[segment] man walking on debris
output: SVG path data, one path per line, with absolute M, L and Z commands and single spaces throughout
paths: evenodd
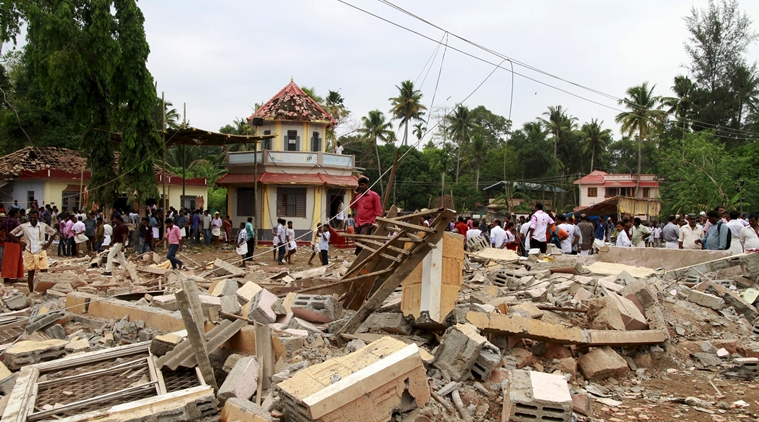
M 668 222 L 662 230 L 662 237 L 665 242 L 665 247 L 672 249 L 679 249 L 679 243 L 680 231 L 679 227 L 675 224 L 676 220 L 676 216 L 671 214 L 668 218 Z
M 101 274 L 105 276 L 112 276 L 113 260 L 117 259 L 123 268 L 126 267 L 126 262 L 123 251 L 124 245 L 127 239 L 129 231 L 128 227 L 123 223 L 123 217 L 117 213 L 113 215 L 112 220 L 115 226 L 113 230 L 112 245 L 107 258 L 106 271 Z
M 697 215 L 692 213 L 687 215 L 688 224 L 680 228 L 679 245 L 679 249 L 701 249 L 701 240 L 704 236 L 703 228 L 697 224 Z
M 580 222 L 577 226 L 581 234 L 582 240 L 578 247 L 579 254 L 582 256 L 588 256 L 593 244 L 594 238 L 594 228 L 592 223 L 588 219 L 587 215 L 581 213 L 580 218 Z
M 720 221 L 718 212 L 714 210 L 710 210 L 707 214 L 707 218 L 711 224 L 704 238 L 701 239 L 702 248 L 709 250 L 728 250 L 728 235 L 730 230 L 724 222 Z
M 19 243 L 27 252 L 24 256 L 24 267 L 28 273 L 28 277 L 27 281 L 31 293 L 34 289 L 33 279 L 34 280 L 35 271 L 47 272 L 48 268 L 48 263 L 46 250 L 52 243 L 56 235 L 56 231 L 45 223 L 38 221 L 39 217 L 39 211 L 32 209 L 29 214 L 29 222 L 19 225 L 7 235 L 13 241 Z M 45 235 L 49 235 L 49 240 L 45 243 Z M 23 236 L 23 241 L 19 240 L 18 235 Z
M 633 247 L 644 248 L 647 240 L 651 234 L 650 230 L 645 226 L 641 224 L 641 220 L 638 216 L 633 219 L 633 226 L 631 229 L 631 241 Z
M 547 241 L 546 236 L 548 227 L 555 221 L 543 211 L 543 204 L 538 201 L 535 205 L 535 211 L 532 216 L 530 222 L 530 226 L 527 237 L 529 238 L 531 247 L 540 249 L 541 253 L 546 253 L 547 247 Z
M 183 265 L 182 261 L 176 258 L 176 254 L 182 249 L 182 237 L 180 229 L 171 218 L 167 218 L 165 223 L 167 227 L 165 235 L 163 239 L 158 243 L 168 242 L 168 248 L 166 257 L 171 263 L 173 269 L 182 269 Z
M 378 217 L 382 216 L 383 212 L 382 204 L 379 195 L 375 192 L 369 189 L 369 179 L 366 177 L 361 177 L 358 181 L 358 187 L 355 193 L 358 197 L 350 204 L 350 208 L 354 210 L 353 214 L 355 215 L 356 225 L 356 233 L 361 234 L 370 235 L 373 230 L 373 225 Z M 361 252 L 362 248 L 357 245 L 355 253 L 357 255 Z

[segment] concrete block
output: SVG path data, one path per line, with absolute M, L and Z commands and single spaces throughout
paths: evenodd
M 592 381 L 599 381 L 611 377 L 621 376 L 629 372 L 627 361 L 614 351 L 611 347 L 606 346 L 597 348 L 582 356 L 579 361 L 579 367 L 581 372 L 586 379 Z
M 228 374 L 233 368 L 237 361 L 246 357 L 246 356 L 239 354 L 234 353 L 230 355 L 226 358 L 224 363 L 222 367 L 223 372 Z
M 151 340 L 150 350 L 153 355 L 160 357 L 173 350 L 187 335 L 186 329 L 179 332 L 163 334 L 155 337 Z
M 502 422 L 513 421 L 569 421 L 572 417 L 573 402 L 567 382 L 564 377 L 545 373 L 519 370 L 511 370 L 510 372 L 508 388 L 504 389 L 502 417 Z
M 304 348 L 307 342 L 307 337 L 296 335 L 283 335 L 279 336 L 272 336 L 272 347 L 274 351 L 276 359 L 283 358 L 291 358 L 299 351 Z
M 50 338 L 63 340 L 67 338 L 64 328 L 59 324 L 54 324 L 44 330 L 45 334 L 47 334 Z
M 5 353 L 5 362 L 8 368 L 12 370 L 17 370 L 26 365 L 57 359 L 65 354 L 64 348 L 69 342 L 65 340 L 54 339 L 43 341 L 22 341 L 8 348 Z
M 579 288 L 581 289 L 578 289 L 573 298 L 573 302 L 577 303 L 581 303 L 584 301 L 589 300 L 592 296 L 592 295 L 589 291 L 584 288 Z
M 272 310 L 272 305 L 278 300 L 277 296 L 265 289 L 261 289 L 255 295 L 242 309 L 242 315 L 245 316 L 249 319 L 265 324 L 276 322 L 277 317 L 276 313 Z
M 246 282 L 241 288 L 237 289 L 236 294 L 241 305 L 244 305 L 252 300 L 255 295 L 263 288 L 256 283 L 250 282 Z
M 66 353 L 76 353 L 89 351 L 90 347 L 89 340 L 85 339 L 74 341 L 67 344 L 65 348 Z
M 269 412 L 262 407 L 250 401 L 237 398 L 232 398 L 227 400 L 222 409 L 220 417 L 220 422 L 272 422 L 272 418 Z
M 716 310 L 722 310 L 725 306 L 725 301 L 721 298 L 707 293 L 703 293 L 696 290 L 691 290 L 688 296 L 688 300 L 693 303 Z
M 477 376 L 482 380 L 487 380 L 492 372 L 496 367 L 500 366 L 502 361 L 501 356 L 501 350 L 491 343 L 486 341 L 472 368 L 472 374 Z
M 29 307 L 29 302 L 27 296 L 19 292 L 15 292 L 8 296 L 9 297 L 4 297 L 3 300 L 5 306 L 12 310 L 20 310 Z
M 237 297 L 233 295 L 231 296 L 221 296 L 220 300 L 221 306 L 221 311 L 227 313 L 236 315 L 240 315 L 242 308 Z
M 737 295 L 732 294 L 732 292 L 725 292 L 722 296 L 726 306 L 732 306 L 738 313 L 743 315 L 749 322 L 752 322 L 759 318 L 759 314 L 754 306 L 748 303 Z
M 568 357 L 569 358 L 559 359 L 555 368 L 565 374 L 569 374 L 571 376 L 570 381 L 576 378 L 578 369 L 576 360 L 574 358 Z
M 537 360 L 535 356 L 529 351 L 523 348 L 517 347 L 509 350 L 509 356 L 513 358 L 515 362 L 515 369 L 521 369 L 527 366 L 532 366 Z
M 484 337 L 479 334 L 479 330 L 474 325 L 468 324 L 458 324 L 447 329 L 435 354 L 435 366 L 447 372 L 451 379 L 456 380 L 463 380 L 469 378 L 471 370 L 479 356 L 482 349 L 487 341 Z
M 60 310 L 56 310 L 42 314 L 39 314 L 30 318 L 28 323 L 26 327 L 26 332 L 30 334 L 34 332 L 45 328 L 61 320 L 65 319 L 66 316 L 64 311 Z
M 626 330 L 644 330 L 649 328 L 645 317 L 641 311 L 630 299 L 620 296 L 615 293 L 607 292 L 609 297 L 614 301 L 620 312 L 623 323 Z
M 308 421 L 335 422 L 357 421 L 374 422 L 387 421 L 394 411 L 409 404 L 418 407 L 424 406 L 431 398 L 425 370 L 416 344 L 407 345 L 390 337 L 384 337 L 356 351 L 344 356 L 334 358 L 298 371 L 294 376 L 279 383 L 275 387 L 279 394 L 285 420 L 300 422 Z
M 318 295 L 298 294 L 295 298 L 290 307 L 293 314 L 297 317 L 311 322 L 322 323 L 328 323 L 340 319 L 342 312 L 342 307 L 338 301 L 331 295 Z
M 509 308 L 509 315 L 513 314 L 524 318 L 541 319 L 545 313 L 542 310 L 538 309 L 536 305 L 532 302 L 524 302 Z
M 589 301 L 588 307 L 587 318 L 590 324 L 590 328 L 601 330 L 614 330 L 625 331 L 625 325 L 619 308 L 616 301 L 608 295 L 602 297 L 596 298 Z
M 592 416 L 592 410 L 589 397 L 586 393 L 577 394 L 572 396 L 573 404 L 573 409 L 576 413 L 587 416 Z
M 165 295 L 153 296 L 152 306 L 156 307 L 170 311 L 178 311 L 178 304 L 175 295 L 171 294 Z
M 210 295 L 219 297 L 224 296 L 235 296 L 239 286 L 236 280 L 227 279 L 225 280 L 217 280 L 213 282 L 208 291 Z
M 356 332 L 369 332 L 384 331 L 392 334 L 407 335 L 411 334 L 412 326 L 401 313 L 374 313 L 369 315 Z
M 223 403 L 232 398 L 238 398 L 247 400 L 251 398 L 255 392 L 257 387 L 259 370 L 259 362 L 253 357 L 243 357 L 237 361 L 221 386 L 217 394 L 217 398 Z
M 636 279 L 622 289 L 621 295 L 627 297 L 630 295 L 634 295 L 643 306 L 645 308 L 653 305 L 658 304 L 658 299 L 656 294 L 649 286 L 648 282 L 640 279 Z
M 310 333 L 319 334 L 324 333 L 320 329 L 307 321 L 301 319 L 296 317 L 291 318 L 286 327 L 288 329 L 304 330 Z

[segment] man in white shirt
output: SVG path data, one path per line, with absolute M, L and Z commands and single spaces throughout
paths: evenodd
M 530 221 L 528 235 L 532 247 L 539 248 L 542 253 L 546 253 L 547 245 L 546 233 L 549 226 L 554 223 L 554 220 L 547 214 L 543 211 L 543 204 L 538 201 L 535 205 L 535 211 L 532 216 Z
M 731 245 L 729 249 L 734 255 L 743 253 L 743 246 L 739 240 L 744 226 L 739 218 L 740 214 L 738 211 L 731 211 L 729 214 L 729 221 L 725 224 L 731 231 Z
M 277 219 L 278 224 L 276 229 L 277 245 L 277 260 L 279 264 L 285 264 L 284 259 L 285 254 L 286 250 L 286 232 L 284 226 L 286 220 L 279 218 Z
M 615 246 L 622 247 L 631 247 L 632 243 L 629 238 L 625 230 L 625 225 L 622 221 L 616 223 L 616 227 L 618 232 Z
M 335 150 L 335 154 L 343 155 L 343 146 L 341 146 L 340 142 L 337 142 L 336 145 Z
M 696 223 L 697 219 L 696 214 L 688 214 L 687 217 L 688 224 L 680 228 L 679 245 L 679 249 L 702 249 L 701 240 L 704 236 L 703 228 Z
M 319 241 L 319 245 L 320 257 L 323 265 L 329 265 L 328 257 L 330 234 L 330 230 L 329 225 L 325 223 L 320 226 Z
M 23 256 L 24 266 L 28 273 L 28 284 L 30 292 L 34 292 L 34 285 L 33 283 L 35 271 L 47 272 L 49 267 L 48 263 L 46 250 L 51 244 L 57 235 L 56 231 L 45 223 L 39 221 L 39 212 L 33 208 L 28 214 L 29 222 L 21 224 L 7 234 L 10 240 L 21 244 L 27 253 Z M 49 236 L 48 242 L 44 242 L 45 235 Z M 23 238 L 23 242 L 18 239 L 19 234 Z
M 524 222 L 521 226 L 519 231 L 521 239 L 524 245 L 524 256 L 528 256 L 527 255 L 530 249 L 530 236 L 529 238 L 530 223 Z
M 506 231 L 502 228 L 500 220 L 497 219 L 493 221 L 493 225 L 490 231 L 491 247 L 500 249 L 507 247 L 505 242 L 507 235 Z
M 579 239 L 576 235 L 575 231 L 575 227 L 573 224 L 569 224 L 565 215 L 561 214 L 556 216 L 559 223 L 558 227 L 563 230 L 567 233 L 567 237 L 560 241 L 561 245 L 562 252 L 566 254 L 571 254 L 574 246 Z
M 473 228 L 471 228 L 467 231 L 465 236 L 467 242 L 471 239 L 477 236 L 481 236 L 482 235 L 482 231 L 478 229 L 479 225 L 479 221 L 477 220 L 473 220 Z

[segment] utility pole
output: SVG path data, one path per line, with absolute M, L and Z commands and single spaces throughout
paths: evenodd
M 163 91 L 162 93 L 162 129 L 161 127 L 163 145 L 162 152 L 162 175 L 163 193 L 163 197 L 161 203 L 165 213 L 167 208 L 166 187 L 166 140 L 165 136 L 166 124 L 165 101 L 165 96 Z
M 186 170 L 187 166 L 186 159 L 186 145 L 182 145 L 183 158 L 182 159 L 182 197 L 180 203 L 180 209 L 185 207 L 185 198 L 186 194 L 185 190 Z M 183 103 L 183 118 L 182 129 L 186 128 L 186 103 Z

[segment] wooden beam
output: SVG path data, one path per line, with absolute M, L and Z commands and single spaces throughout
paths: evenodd
M 180 273 L 179 277 L 182 284 L 182 290 L 175 293 L 181 315 L 185 325 L 190 343 L 196 358 L 196 361 L 206 383 L 218 391 L 218 387 L 215 379 L 214 372 L 209 360 L 205 337 L 204 324 L 205 319 L 200 303 L 196 286 Z

